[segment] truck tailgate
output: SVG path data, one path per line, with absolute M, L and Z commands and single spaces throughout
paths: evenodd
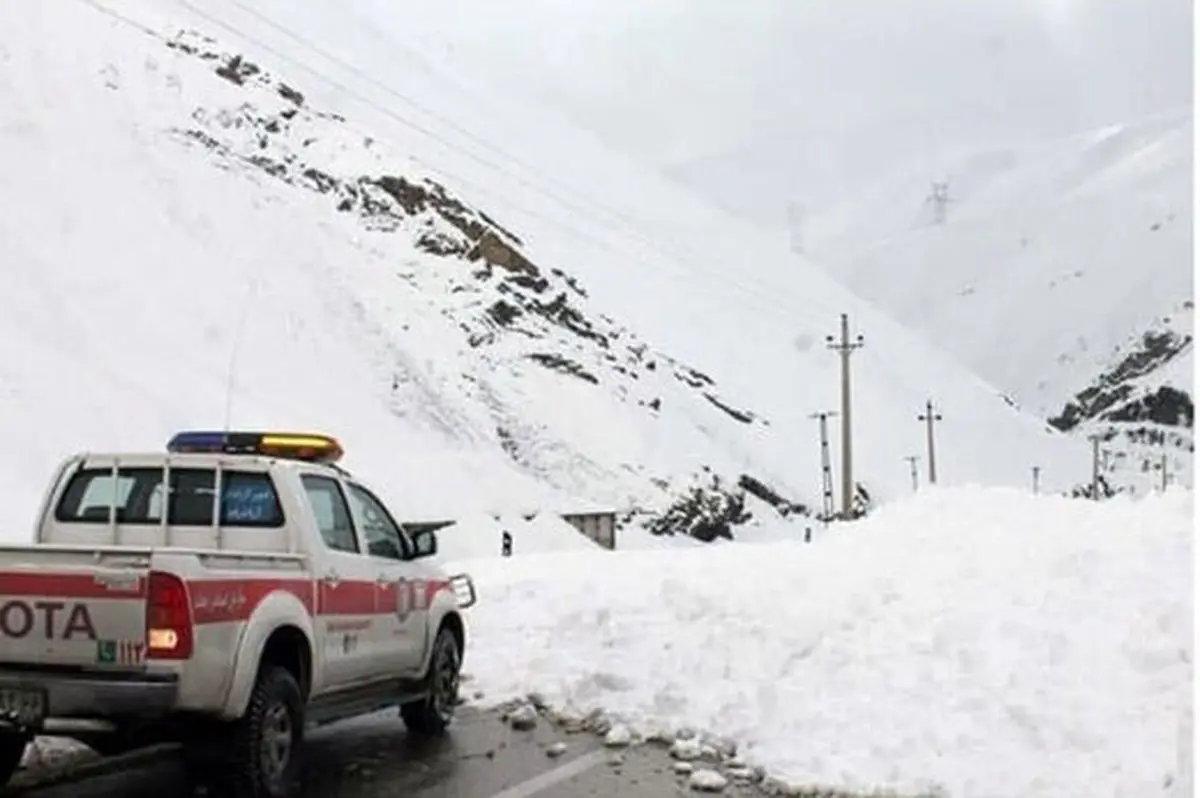
M 145 623 L 150 551 L 121 547 L 110 548 L 51 546 L 42 545 L 34 547 L 0 547 L 0 663 L 40 666 L 69 666 L 136 671 L 145 667 Z

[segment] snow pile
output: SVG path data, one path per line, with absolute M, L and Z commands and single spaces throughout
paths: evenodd
M 886 508 L 870 520 L 835 529 L 813 544 L 781 543 L 666 552 L 618 552 L 470 563 L 483 598 L 469 619 L 474 636 L 469 671 L 488 701 L 505 701 L 535 688 L 551 705 L 581 713 L 600 708 L 646 732 L 691 727 L 738 741 L 746 759 L 788 782 L 855 789 L 944 790 L 951 796 L 1022 796 L 1026 798 L 1163 794 L 1181 775 L 1178 738 L 1191 697 L 1192 498 L 1179 489 L 1153 498 L 1096 503 L 996 489 L 935 490 Z
M 529 516 L 508 514 L 502 515 L 475 514 L 458 519 L 453 525 L 437 530 L 438 558 L 447 562 L 452 561 L 501 556 L 503 532 L 508 532 L 512 538 L 512 556 L 556 552 L 595 551 L 598 546 L 563 519 L 551 514 L 541 513 Z

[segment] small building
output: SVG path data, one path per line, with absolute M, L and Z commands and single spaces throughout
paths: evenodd
M 582 534 L 604 548 L 615 551 L 616 545 L 616 511 L 592 511 L 588 512 L 565 513 L 561 515 L 562 519 L 573 526 Z

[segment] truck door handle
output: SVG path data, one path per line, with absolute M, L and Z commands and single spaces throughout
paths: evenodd
M 340 583 L 340 578 L 336 571 L 330 569 L 323 578 L 323 582 L 333 589 Z
M 386 574 L 382 574 L 377 577 L 377 584 L 381 587 L 385 587 L 389 586 L 393 584 L 395 580 L 394 580 Z

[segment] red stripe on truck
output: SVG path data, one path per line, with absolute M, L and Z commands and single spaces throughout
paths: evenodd
M 194 625 L 246 621 L 260 603 L 272 594 L 280 591 L 293 594 L 311 616 L 350 616 L 391 615 L 398 610 L 397 583 L 347 580 L 331 584 L 322 580 L 283 578 L 251 578 L 247 579 L 197 579 L 187 581 Z M 0 572 L 0 596 L 78 599 L 123 599 L 146 598 L 147 578 L 139 575 L 106 579 L 103 575 L 23 572 Z M 437 593 L 449 587 L 448 580 L 406 581 L 410 609 L 423 610 L 431 605 Z M 419 596 L 416 584 L 423 584 L 423 593 Z
M 443 590 L 449 588 L 450 584 L 448 580 L 427 579 L 429 580 L 405 580 L 405 595 L 406 605 L 410 611 L 414 609 L 420 611 L 430 607 L 436 595 Z M 389 609 L 395 610 L 399 605 L 398 600 L 400 596 L 399 582 L 390 582 L 380 586 L 379 595 L 382 604 L 379 611 L 381 615 Z
M 100 574 L 47 573 L 21 571 L 17 572 L 0 572 L 0 596 L 11 596 L 86 599 L 143 598 L 146 594 L 146 579 L 138 574 L 105 576 Z
M 256 607 L 271 594 L 278 592 L 290 593 L 298 599 L 309 614 L 313 614 L 313 581 L 305 579 L 271 579 L 255 578 L 251 579 L 230 579 L 192 580 L 187 582 L 192 607 L 193 623 L 197 625 L 241 621 L 248 619 Z
M 321 580 L 255 578 L 247 579 L 194 580 L 188 583 L 192 602 L 194 623 L 199 624 L 241 621 L 248 619 L 257 606 L 271 594 L 280 591 L 291 593 L 297 597 L 310 615 L 327 616 L 354 616 L 388 614 L 394 611 L 394 607 L 381 603 L 377 594 L 384 591 L 373 581 L 342 580 L 334 584 Z

